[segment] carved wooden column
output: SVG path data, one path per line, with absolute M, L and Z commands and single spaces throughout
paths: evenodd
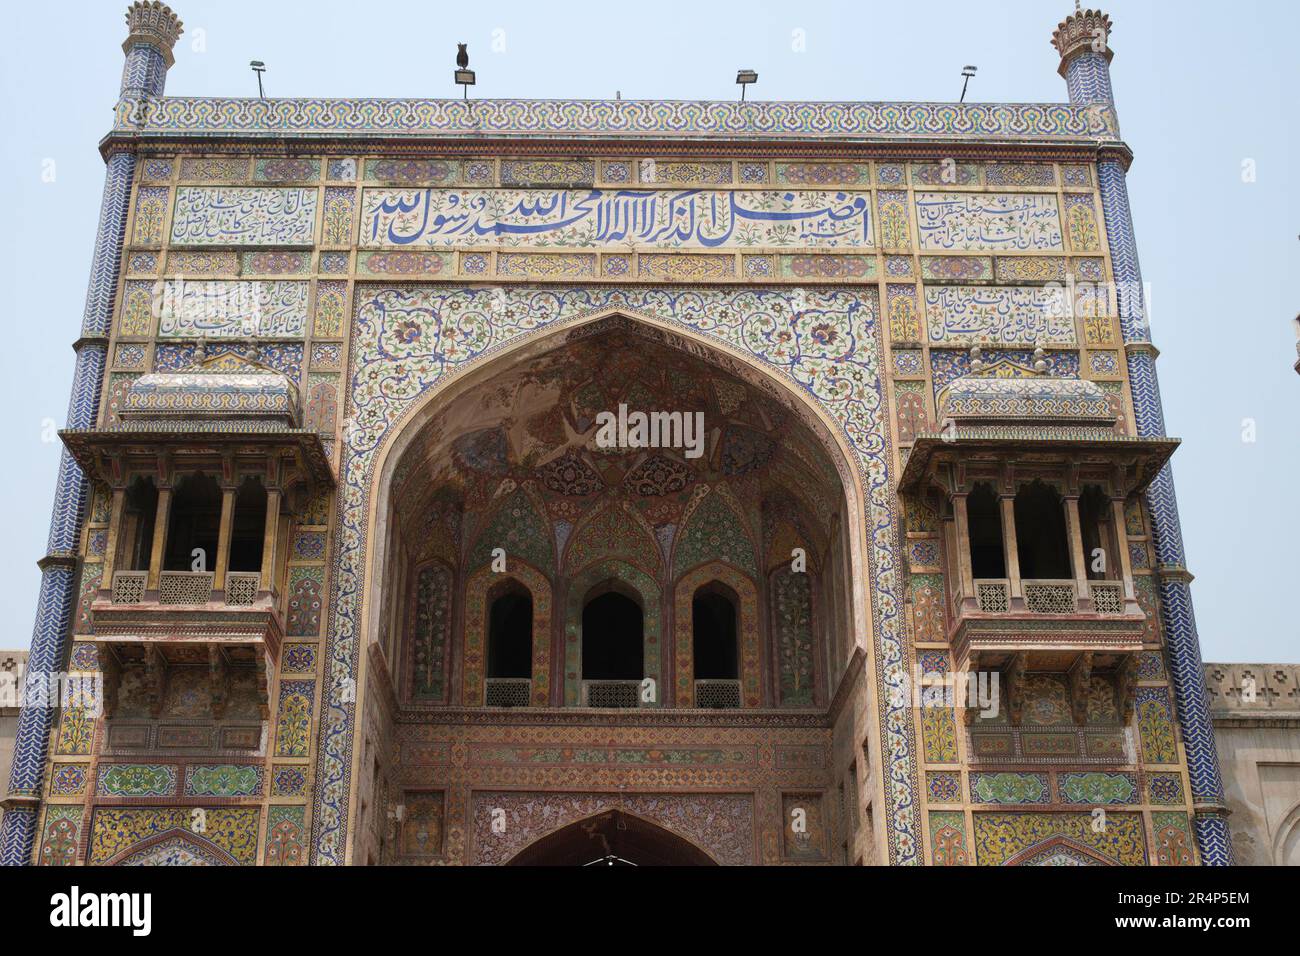
M 1124 591 L 1124 597 L 1125 603 L 1136 602 L 1136 596 L 1125 524 L 1124 505 L 1124 499 L 1116 497 L 1111 499 L 1114 533 L 1114 537 Z
M 169 521 L 172 492 L 171 482 L 167 482 L 159 487 L 148 573 L 146 584 L 146 592 L 158 592 L 166 544 L 166 539 Z
M 1064 504 L 1071 563 L 1076 591 L 1076 607 L 1081 610 L 1090 610 L 1092 605 L 1087 576 L 1087 565 L 1083 548 L 1078 496 L 1072 494 L 1065 497 Z
M 277 544 L 279 536 L 279 524 L 281 491 L 279 487 L 269 487 L 267 491 L 265 526 L 259 588 L 263 591 L 271 591 L 274 581 L 274 570 L 277 557 Z
M 967 503 L 968 496 L 965 491 L 953 494 L 953 501 L 957 549 L 957 555 L 960 577 L 963 603 L 976 599 L 971 557 L 970 534 Z
M 234 483 L 222 482 L 222 500 L 217 553 L 215 558 L 213 588 L 214 592 L 224 595 L 232 532 L 236 490 Z
M 1013 608 L 1023 604 L 1023 591 L 1018 556 L 1018 543 L 1016 533 L 1014 509 L 1015 495 L 1004 492 L 998 496 L 1001 514 L 1006 575 L 1009 579 L 1010 597 Z
M 126 491 L 125 486 L 118 486 L 113 488 L 110 520 L 108 536 L 102 566 L 102 575 L 99 589 L 111 591 L 123 515 Z

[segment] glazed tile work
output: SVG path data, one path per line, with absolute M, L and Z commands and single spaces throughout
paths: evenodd
M 245 100 L 161 95 L 180 21 L 160 3 L 134 5 L 74 387 L 69 448 L 116 441 L 184 457 L 199 426 L 271 488 L 293 449 L 318 449 L 311 481 L 287 484 L 264 533 L 261 580 L 231 564 L 198 583 L 208 610 L 163 598 L 176 575 L 125 548 L 133 513 L 128 488 L 64 455 L 32 661 L 114 672 L 104 711 L 23 712 L 2 839 L 6 864 L 495 864 L 583 852 L 582 828 L 634 833 L 672 860 L 731 864 L 1178 865 L 1228 862 L 1209 718 L 1190 705 L 1201 679 L 1170 486 L 1164 478 L 1117 504 L 1132 595 L 1116 599 L 1137 637 L 1102 668 L 1088 655 L 995 664 L 1014 682 L 1008 712 L 976 720 L 953 693 L 913 695 L 972 666 L 957 627 L 965 585 L 954 568 L 953 520 L 902 484 L 910 460 L 930 448 L 947 415 L 1029 404 L 1003 380 L 1043 384 L 1025 421 L 989 434 L 1000 441 L 1069 440 L 1057 418 L 1115 421 L 1112 434 L 1157 439 L 1162 429 L 1141 300 L 1120 283 L 1139 278 L 1105 58 L 1081 55 L 1079 37 L 1110 25 L 1100 13 L 1076 13 L 1057 29 L 1071 97 L 1069 104 L 657 103 L 634 101 L 474 101 L 474 146 L 460 144 L 470 106 L 458 100 Z M 214 634 L 242 614 L 268 614 L 264 643 L 200 653 L 148 638 L 120 663 L 105 638 L 136 602 L 133 635 L 166 621 Z M 604 633 L 586 615 L 603 595 L 639 609 L 635 681 L 588 677 Z M 601 412 L 701 415 L 700 447 L 597 441 Z M 704 595 L 733 607 L 732 669 L 706 677 Z M 494 651 L 506 606 L 528 607 L 527 648 L 509 676 Z M 233 423 L 269 413 L 243 397 L 273 390 L 280 424 L 261 427 L 260 462 Z M 1101 834 L 1088 825 L 1098 806 L 1112 822 Z
M 361 244 L 366 247 L 391 246 L 528 245 L 597 248 L 630 244 L 648 248 L 715 248 L 729 246 L 855 247 L 873 245 L 868 195 L 861 193 L 751 190 L 725 192 L 693 189 L 680 191 L 614 190 L 438 190 L 399 191 L 370 188 L 363 190 L 361 205 Z M 503 178 L 511 167 L 502 164 Z

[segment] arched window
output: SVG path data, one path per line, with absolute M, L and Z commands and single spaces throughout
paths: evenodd
M 991 485 L 982 482 L 976 484 L 967 498 L 967 515 L 969 534 L 972 575 L 975 579 L 1001 579 L 1007 577 L 1002 524 L 999 500 Z
M 694 679 L 699 680 L 736 680 L 739 672 L 738 659 L 737 616 L 738 599 L 732 590 L 716 582 L 703 586 L 695 592 L 692 604 Z
M 582 678 L 587 681 L 594 680 L 605 681 L 640 680 L 644 675 L 643 636 L 643 613 L 639 602 L 616 590 L 604 588 L 588 598 L 582 613 Z
M 118 535 L 118 549 L 115 561 L 115 569 L 121 571 L 146 571 L 149 566 L 157 512 L 158 492 L 152 477 L 137 476 L 131 483 L 125 493 Z
M 261 570 L 267 511 L 267 493 L 260 479 L 255 476 L 250 476 L 244 480 L 235 496 L 228 565 L 228 570 L 238 572 L 253 572 Z
M 525 588 L 512 584 L 491 602 L 488 619 L 488 639 L 487 678 L 526 679 L 531 677 L 532 655 L 533 604 L 531 595 Z
M 1033 483 L 1021 486 L 1014 503 L 1014 512 L 1020 573 L 1024 580 L 1063 580 L 1073 578 L 1070 557 L 1063 498 L 1053 489 L 1037 479 Z
M 214 571 L 220 525 L 222 498 L 221 490 L 216 480 L 199 472 L 183 478 L 176 487 L 171 502 L 163 569 L 171 571 L 193 571 L 194 549 L 203 549 L 203 570 Z

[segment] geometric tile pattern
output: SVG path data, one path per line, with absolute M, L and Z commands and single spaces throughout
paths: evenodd
M 1109 64 L 1104 54 L 1097 52 L 1085 52 L 1075 55 L 1068 65 L 1066 79 L 1069 95 L 1069 99 L 1072 104 L 1113 104 L 1113 95 L 1109 73 Z

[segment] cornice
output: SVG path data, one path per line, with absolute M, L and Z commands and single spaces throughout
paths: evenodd
M 681 144 L 774 142 L 868 144 L 896 142 L 935 143 L 1040 143 L 1093 148 L 1120 143 L 1115 115 L 1108 105 L 1052 103 L 996 103 L 780 102 L 595 100 L 320 99 L 314 98 L 257 99 L 209 97 L 143 97 L 127 94 L 117 103 L 114 126 L 103 148 L 129 140 L 144 142 L 160 138 L 241 139 L 260 141 L 334 140 L 465 141 L 539 140 L 640 142 L 659 139 Z

